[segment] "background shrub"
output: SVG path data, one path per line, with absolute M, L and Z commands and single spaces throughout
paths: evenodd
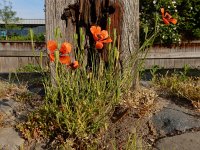
M 199 15 L 200 11 L 200 0 L 141 0 L 140 3 L 140 12 L 141 30 L 142 32 L 143 31 L 145 26 L 150 26 L 149 31 L 152 31 L 154 28 L 155 20 L 156 19 L 152 18 L 152 14 L 156 14 L 160 17 L 158 26 L 160 30 L 159 34 L 155 41 L 155 43 L 163 44 L 167 44 L 168 45 L 173 43 L 177 43 L 182 41 L 191 40 L 196 40 L 200 39 L 200 19 Z M 166 11 L 168 11 L 172 16 L 178 20 L 178 23 L 175 25 L 171 24 L 168 26 L 163 23 L 160 11 L 160 7 L 164 7 Z M 141 35 L 140 40 L 144 41 L 144 31 L 143 33 L 141 32 Z

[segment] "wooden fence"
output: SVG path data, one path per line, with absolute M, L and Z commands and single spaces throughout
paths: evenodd
M 149 69 L 150 68 L 155 65 L 158 65 L 159 67 L 168 68 L 181 68 L 185 65 L 188 65 L 193 68 L 197 68 L 200 69 L 200 43 L 184 43 L 178 46 L 166 47 L 164 47 L 159 45 L 155 45 L 154 47 L 150 49 L 145 61 L 145 68 Z
M 200 43 L 185 43 L 179 46 L 173 46 L 169 48 L 156 45 L 149 51 L 145 60 L 145 68 L 148 69 L 155 65 L 158 65 L 159 67 L 170 68 L 181 68 L 186 64 L 193 68 L 199 68 L 200 70 Z M 37 64 L 39 63 L 40 53 L 41 51 L 45 51 L 45 43 L 35 43 L 35 50 L 33 54 L 31 43 L 29 42 L 0 42 L 0 73 L 5 72 L 14 72 L 19 68 L 24 66 L 28 64 Z M 46 57 L 45 56 L 43 59 L 43 63 L 44 65 L 47 61 Z
M 30 64 L 39 65 L 40 61 L 40 52 L 45 51 L 45 43 L 43 42 L 35 42 L 34 45 L 34 51 L 33 51 L 31 42 L 13 42 L 1 41 L 0 44 L 0 73 L 11 72 L 15 72 L 17 68 L 18 69 L 26 65 Z M 46 64 L 46 57 L 43 57 L 42 62 L 43 65 Z

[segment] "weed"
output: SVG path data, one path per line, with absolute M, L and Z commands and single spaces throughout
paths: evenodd
M 42 72 L 43 71 L 40 66 L 31 64 L 28 64 L 20 68 L 18 68 L 16 72 L 27 72 L 25 73 L 30 72 Z
M 14 89 L 18 88 L 17 87 L 17 86 L 13 84 L 9 84 L 9 83 L 4 81 L 0 81 L 0 98 L 4 98 L 8 96 L 13 93 Z
M 154 65 L 150 70 L 150 71 L 152 78 L 152 82 L 156 82 L 155 81 L 157 77 L 157 74 L 159 67 L 158 65 Z
M 187 79 L 187 75 L 190 69 L 189 65 L 185 64 L 187 65 L 184 65 L 183 70 L 183 72 L 180 72 L 180 74 L 183 80 L 186 80 Z
M 34 113 L 29 117 L 30 121 L 24 124 L 25 129 L 29 129 L 30 133 L 20 128 L 28 139 L 30 136 L 35 138 L 42 137 L 47 137 L 51 140 L 58 142 L 61 145 L 66 145 L 69 143 L 69 139 L 73 139 L 73 147 L 79 148 L 81 149 L 89 146 L 87 143 L 94 146 L 97 141 L 97 134 L 103 126 L 104 128 L 108 122 L 108 117 L 116 103 L 118 103 L 122 90 L 127 87 L 124 82 L 124 79 L 117 70 L 117 60 L 115 55 L 117 50 L 114 46 L 114 49 L 110 51 L 109 57 L 111 58 L 109 62 L 104 62 L 98 51 L 94 51 L 93 60 L 91 67 L 91 71 L 87 69 L 87 64 L 76 69 L 74 66 L 73 62 L 67 66 L 58 62 L 62 58 L 57 52 L 49 54 L 51 58 L 55 58 L 55 76 L 53 85 L 47 80 L 45 83 L 46 103 L 44 107 Z M 80 49 L 78 49 L 76 57 L 82 65 L 83 65 L 84 51 Z M 96 59 L 101 60 L 97 65 Z M 69 47 L 67 47 L 70 52 Z M 66 44 L 62 46 L 68 45 Z
M 164 89 L 170 93 L 172 94 L 170 95 L 175 95 L 179 97 L 185 98 L 191 101 L 194 105 L 194 106 L 199 107 L 198 105 L 200 98 L 200 92 L 199 94 L 200 88 L 200 78 L 198 77 L 195 78 L 186 76 L 185 74 L 177 74 L 175 73 L 170 76 L 166 75 L 159 78 L 157 78 L 156 84 L 162 89 Z
M 119 146 L 116 144 L 116 140 L 114 139 L 112 142 L 112 150 L 124 149 L 125 150 L 141 150 L 143 149 L 142 144 L 142 140 L 138 137 L 137 133 L 133 133 L 129 135 L 128 134 L 128 138 L 126 143 L 124 147 L 123 148 Z
M 106 130 L 109 122 L 109 118 L 114 110 L 114 107 L 119 103 L 123 96 L 127 94 L 130 90 L 134 81 L 132 67 L 137 59 L 139 50 L 127 58 L 126 66 L 123 66 L 123 71 L 121 71 L 121 67 L 119 61 L 119 51 L 116 45 L 117 41 L 117 37 L 116 30 L 113 31 L 113 39 L 108 35 L 108 31 L 103 30 L 98 26 L 92 26 L 90 29 L 92 36 L 90 39 L 89 45 L 84 46 L 89 42 L 85 39 L 86 36 L 83 29 L 80 29 L 80 38 L 77 34 L 74 37 L 76 41 L 74 47 L 74 57 L 72 57 L 71 51 L 72 47 L 71 44 L 66 42 L 62 43 L 58 42 L 61 35 L 59 29 L 56 29 L 55 34 L 55 40 L 49 41 L 47 45 L 49 52 L 49 56 L 50 60 L 53 64 L 51 80 L 46 79 L 44 83 L 45 91 L 45 105 L 38 110 L 32 113 L 29 117 L 29 121 L 19 126 L 19 129 L 26 139 L 35 138 L 33 139 L 45 138 L 49 139 L 49 143 L 57 143 L 52 147 L 60 149 L 97 149 L 99 140 L 101 139 L 100 134 L 102 130 Z M 151 44 L 155 35 L 150 37 L 140 49 L 142 51 Z M 86 56 L 84 51 L 89 51 L 91 52 L 88 63 L 85 63 Z M 106 58 L 102 57 L 106 51 Z

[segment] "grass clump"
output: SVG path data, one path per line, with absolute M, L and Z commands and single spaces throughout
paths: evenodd
M 123 92 L 129 90 L 133 79 L 130 69 L 124 70 L 124 76 L 120 73 L 119 60 L 119 52 L 115 45 L 116 36 L 114 39 L 113 44 L 104 49 L 108 49 L 108 61 L 105 61 L 102 57 L 102 51 L 96 50 L 97 44 L 93 41 L 94 46 L 90 46 L 93 53 L 91 59 L 91 64 L 84 63 L 85 57 L 84 46 L 76 47 L 75 50 L 75 56 L 76 60 L 72 60 L 71 53 L 71 46 L 68 42 L 60 43 L 53 41 L 48 41 L 48 47 L 50 52 L 49 56 L 54 66 L 54 75 L 51 80 L 47 79 L 44 84 L 45 90 L 45 105 L 40 109 L 36 111 L 29 117 L 29 121 L 21 126 L 20 129 L 26 138 L 33 138 L 37 139 L 40 137 L 49 139 L 49 143 L 56 143 L 56 148 L 62 148 L 88 149 L 97 148 L 101 136 L 100 135 L 104 133 L 108 125 L 109 119 L 116 104 L 118 104 Z M 84 35 L 82 35 L 81 43 L 85 43 Z M 62 56 L 63 52 L 66 55 Z M 108 40 L 108 42 L 112 40 Z
M 5 82 L 1 81 L 0 82 L 0 98 L 2 98 L 6 96 L 9 91 L 11 91 L 11 90 L 14 86 Z
M 100 141 L 108 126 L 110 117 L 113 112 L 116 105 L 119 104 L 121 99 L 131 90 L 134 77 L 133 70 L 133 65 L 137 60 L 139 51 L 137 50 L 125 60 L 123 66 L 122 65 L 119 60 L 119 52 L 117 42 L 117 34 L 115 29 L 113 33 L 113 39 L 107 34 L 111 31 L 102 30 L 100 26 L 91 26 L 89 35 L 85 35 L 84 30 L 80 28 L 79 35 L 74 36 L 75 41 L 76 41 L 73 49 L 74 53 L 71 53 L 72 45 L 67 42 L 60 43 L 58 39 L 62 36 L 58 28 L 55 33 L 55 40 L 48 41 L 47 46 L 52 67 L 51 70 L 52 75 L 51 79 L 46 78 L 44 83 L 45 91 L 45 104 L 38 110 L 32 113 L 29 117 L 29 121 L 19 126 L 19 130 L 21 131 L 25 138 L 30 139 L 32 138 L 37 139 L 47 139 L 49 145 L 55 149 L 98 149 Z M 140 49 L 142 51 L 151 44 L 155 35 L 149 38 Z M 134 74 L 137 74 L 138 68 L 135 68 Z M 89 54 L 85 54 L 86 50 Z
M 135 108 L 139 111 L 138 115 L 140 116 L 144 116 L 149 110 L 153 105 L 155 101 L 158 96 L 154 90 L 145 88 L 146 87 L 141 87 L 138 89 L 128 93 L 126 96 L 126 97 L 123 98 L 124 100 L 122 104 L 123 105 L 124 105 L 129 108 L 129 107 L 131 108 Z
M 182 73 L 181 74 L 173 73 L 173 74 L 169 76 L 167 75 L 162 76 L 157 78 L 154 83 L 159 86 L 162 90 L 164 90 L 169 91 L 167 92 L 171 94 L 169 95 L 174 95 L 179 97 L 184 98 L 191 101 L 193 105 L 199 109 L 200 107 L 199 102 L 200 104 L 200 78 L 198 77 L 189 77 Z
M 22 67 L 18 68 L 16 72 L 20 73 L 20 72 L 24 73 L 24 72 L 28 73 L 28 72 L 32 73 L 30 72 L 38 72 L 39 73 L 43 71 L 41 67 L 38 65 L 28 64 Z
M 26 88 L 24 87 L 26 86 L 22 85 L 18 86 L 17 84 L 11 83 L 1 80 L 0 81 L 0 99 L 5 98 L 12 97 L 15 93 L 19 93 L 24 92 Z

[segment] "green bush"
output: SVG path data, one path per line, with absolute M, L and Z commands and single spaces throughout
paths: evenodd
M 17 72 L 42 72 L 43 71 L 41 67 L 42 66 L 32 64 L 28 64 L 24 66 L 17 69 Z
M 156 37 L 155 43 L 159 43 L 168 45 L 173 43 L 177 43 L 181 41 L 187 40 L 200 39 L 200 21 L 199 17 L 200 5 L 200 0 L 143 0 L 141 1 L 140 2 L 140 12 L 141 30 L 142 32 L 143 30 L 146 25 L 150 26 L 149 30 L 151 31 L 155 28 L 154 25 L 155 20 L 152 16 L 152 14 L 156 14 L 160 17 L 158 27 L 160 31 L 160 33 L 157 38 Z M 175 25 L 171 24 L 166 26 L 163 22 L 160 10 L 161 7 L 165 8 L 165 10 L 169 12 L 172 16 L 178 20 L 178 23 Z M 140 38 L 143 42 L 144 40 L 144 32 L 142 33 L 141 31 L 141 37 Z
M 15 41 L 31 41 L 31 39 L 30 35 L 25 36 L 17 35 L 10 35 L 12 36 L 8 36 L 6 40 L 6 37 L 0 37 L 0 40 Z M 41 34 L 36 35 L 35 33 L 33 36 L 33 40 L 36 42 L 44 42 L 45 41 L 45 37 L 44 34 L 41 33 Z

